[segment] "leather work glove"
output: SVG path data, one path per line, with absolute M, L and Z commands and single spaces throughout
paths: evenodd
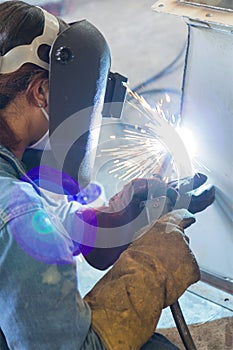
M 191 284 L 199 280 L 200 274 L 196 260 L 189 247 L 183 230 L 195 221 L 194 217 L 185 209 L 173 211 L 163 216 L 142 236 L 131 244 L 121 255 L 110 271 L 98 282 L 85 298 L 92 311 L 92 326 L 102 340 L 107 350 L 138 350 L 150 337 L 154 332 L 163 308 L 174 303 Z

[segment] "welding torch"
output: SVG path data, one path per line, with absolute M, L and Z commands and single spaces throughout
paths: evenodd
M 197 350 L 190 332 L 184 317 L 178 300 L 170 306 L 171 312 L 173 316 L 176 326 L 182 341 L 186 350 Z M 161 197 L 158 206 L 154 199 L 150 199 L 143 203 L 145 207 L 147 212 L 148 222 L 150 223 L 158 219 L 159 217 L 173 209 L 172 206 L 171 201 L 165 197 Z M 167 178 L 166 174 L 169 172 L 171 165 L 171 155 L 167 154 L 164 159 L 160 167 L 156 172 L 155 176 L 159 177 L 163 179 Z M 171 186 L 171 187 L 178 182 L 179 184 L 179 180 L 174 182 L 168 182 L 168 187 Z

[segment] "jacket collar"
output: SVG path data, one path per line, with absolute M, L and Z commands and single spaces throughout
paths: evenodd
M 7 173 L 15 176 L 23 181 L 30 183 L 39 194 L 41 194 L 41 193 L 38 186 L 27 176 L 26 171 L 22 162 L 20 162 L 12 152 L 8 149 L 2 145 L 0 143 L 0 162 L 2 158 L 8 165 L 7 169 Z

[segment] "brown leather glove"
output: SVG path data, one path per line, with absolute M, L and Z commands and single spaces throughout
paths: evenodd
M 147 341 L 154 332 L 163 308 L 174 303 L 191 284 L 199 280 L 200 276 L 198 265 L 190 249 L 183 229 L 191 224 L 196 220 L 185 208 L 167 214 L 160 218 L 151 229 L 130 245 L 127 250 L 123 252 L 111 270 L 99 281 L 85 298 L 92 310 L 92 326 L 101 338 L 107 350 L 137 350 Z

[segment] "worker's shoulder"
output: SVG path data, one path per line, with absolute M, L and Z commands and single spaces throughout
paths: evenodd
M 5 199 L 9 202 L 10 201 L 14 201 L 14 203 L 17 203 L 28 200 L 35 200 L 40 201 L 40 195 L 39 190 L 36 185 L 34 186 L 32 182 L 33 181 L 26 181 L 23 177 L 20 179 L 15 176 L 12 175 L 7 173 L 0 170 L 0 197 L 1 199 Z
M 38 192 L 32 182 L 27 176 L 24 168 L 21 162 L 16 158 L 14 154 L 4 147 L 5 146 L 0 145 L 0 205 L 2 201 L 3 202 L 12 203 L 16 204 L 23 201 L 29 200 L 34 200 L 40 197 Z
M 32 184 L 21 180 L 11 174 L 5 172 L 0 169 L 0 227 L 5 224 L 9 221 L 16 217 L 37 209 L 43 208 L 43 204 L 41 200 L 40 196 L 32 185 Z

